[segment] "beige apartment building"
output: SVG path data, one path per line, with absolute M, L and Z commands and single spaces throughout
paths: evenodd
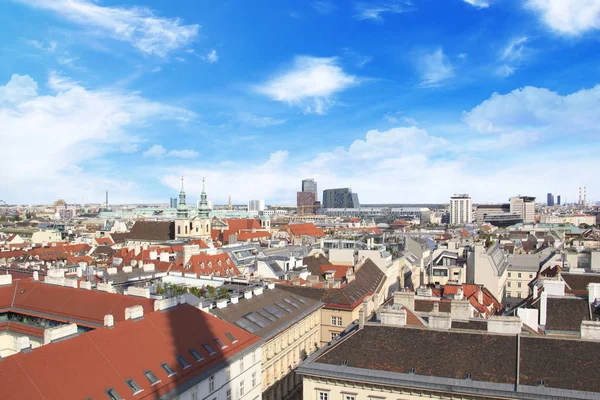
M 217 307 L 210 312 L 220 318 L 262 338 L 261 348 L 262 354 L 262 398 L 266 400 L 300 399 L 302 395 L 301 381 L 294 371 L 299 363 L 321 346 L 321 332 L 320 327 L 322 302 L 277 289 L 259 288 L 252 291 L 247 291 L 242 298 L 233 297 L 231 303 L 224 301 L 217 303 Z

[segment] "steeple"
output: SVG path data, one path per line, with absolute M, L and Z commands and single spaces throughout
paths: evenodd
M 179 202 L 177 206 L 177 218 L 180 219 L 188 218 L 188 212 L 186 202 L 186 195 L 184 189 L 184 179 L 182 175 L 181 180 L 181 189 L 179 195 Z
M 201 195 L 200 201 L 197 212 L 198 217 L 202 219 L 209 219 L 210 208 L 209 208 L 207 200 L 207 195 L 205 189 L 205 179 L 203 176 L 203 187 Z

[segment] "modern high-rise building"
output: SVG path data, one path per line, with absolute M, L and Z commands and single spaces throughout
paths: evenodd
M 554 206 L 554 197 L 552 193 L 548 193 L 547 196 L 547 203 L 546 203 L 548 207 Z
M 510 213 L 520 215 L 525 223 L 531 223 L 535 222 L 535 197 L 527 196 L 520 196 L 513 197 L 509 199 L 510 203 Z
M 561 205 L 561 195 L 557 195 L 557 198 L 556 205 Z
M 454 194 L 450 199 L 450 225 L 461 225 L 470 223 L 473 221 L 472 210 L 472 200 L 469 194 Z
M 339 188 L 335 189 L 328 189 L 323 191 L 323 208 L 360 208 L 360 204 L 358 198 L 358 193 L 352 193 L 352 190 L 350 188 Z
M 306 179 L 302 180 L 302 192 L 310 192 L 317 193 L 317 182 L 315 182 L 315 180 L 311 178 L 312 179 Z
M 250 212 L 254 211 L 258 212 L 260 211 L 264 211 L 265 207 L 265 203 L 264 199 L 260 199 L 256 200 L 250 200 L 248 203 L 248 211 Z
M 299 215 L 314 214 L 316 209 L 315 204 L 318 200 L 317 186 L 317 182 L 312 178 L 302 180 L 302 191 L 297 192 L 297 212 Z
M 177 208 L 178 201 L 177 198 L 170 198 L 170 208 Z

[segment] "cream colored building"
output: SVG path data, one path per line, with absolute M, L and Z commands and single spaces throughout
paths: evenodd
M 510 205 L 510 210 L 509 210 L 511 214 L 516 214 L 522 217 L 524 223 L 531 223 L 535 222 L 535 197 L 527 196 L 517 196 L 509 199 Z
M 261 370 L 262 396 L 264 400 L 277 400 L 293 398 L 301 393 L 301 381 L 295 373 L 296 367 L 309 355 L 319 348 L 321 343 L 321 311 L 323 304 L 315 300 L 287 292 L 278 288 L 261 288 L 244 292 L 244 297 L 234 297 L 229 304 L 225 301 L 217 303 L 217 307 L 209 312 L 222 319 L 262 338 L 261 350 L 262 350 Z

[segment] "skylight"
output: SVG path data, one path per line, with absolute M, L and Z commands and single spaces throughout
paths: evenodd
M 214 349 L 208 344 L 203 344 L 204 349 L 212 356 L 213 355 L 216 353 Z
M 113 388 L 108 388 L 110 389 L 106 389 L 106 393 L 111 400 L 122 400 L 122 399 L 116 392 Z
M 205 358 L 198 353 L 196 349 L 191 349 L 190 352 L 193 356 L 197 362 L 199 362 L 203 360 Z
M 161 365 L 162 367 L 168 375 L 170 377 L 175 374 L 175 371 L 166 363 L 162 363 Z
M 238 341 L 230 332 L 226 332 L 226 335 L 229 340 L 233 343 L 236 343 Z
M 183 368 L 185 369 L 191 366 L 190 365 L 182 356 L 177 356 L 176 358 L 179 363 L 182 367 Z
M 133 379 L 130 379 L 126 381 L 127 384 L 130 388 L 133 391 L 134 395 L 142 391 L 142 390 Z
M 148 370 L 144 372 L 144 374 L 148 379 L 151 383 L 153 385 L 154 385 L 159 382 L 160 382 L 154 374 L 149 370 Z
M 228 346 L 224 344 L 220 339 L 220 338 L 216 337 L 218 338 L 215 338 L 216 343 L 218 344 L 221 349 L 223 349 L 227 347 Z

